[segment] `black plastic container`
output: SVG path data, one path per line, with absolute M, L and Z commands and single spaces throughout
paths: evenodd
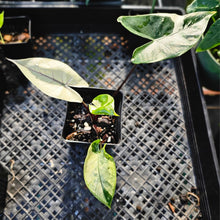
M 2 44 L 0 44 L 4 52 L 5 57 L 16 59 L 31 57 L 32 56 L 31 39 L 31 21 L 29 17 L 25 16 L 11 16 L 9 17 L 5 17 L 3 26 L 1 30 L 2 34 L 12 34 L 21 33 L 25 31 L 29 36 L 29 39 L 28 39 L 23 42 L 14 42 Z
M 121 121 L 122 113 L 123 95 L 120 91 L 114 96 L 115 91 L 117 90 L 111 90 L 95 88 L 74 88 L 82 97 L 85 103 L 89 104 L 97 96 L 101 94 L 108 94 L 114 97 L 115 103 L 115 110 L 118 115 L 119 113 L 119 117 L 115 117 L 115 126 L 114 130 L 115 136 L 115 140 L 113 144 L 111 141 L 107 145 L 118 144 L 121 140 Z M 71 113 L 75 108 L 83 106 L 81 103 L 76 103 L 68 102 L 66 116 L 63 131 L 62 136 L 68 143 L 72 143 L 89 144 L 92 142 L 79 141 L 69 140 L 66 139 L 67 135 L 68 135 L 73 132 L 73 130 L 69 125 L 70 121 L 73 119 Z M 96 135 L 92 140 L 93 141 L 97 139 Z

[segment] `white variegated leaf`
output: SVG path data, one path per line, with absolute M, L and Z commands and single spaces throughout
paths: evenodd
M 88 87 L 87 82 L 79 76 L 79 74 L 74 71 L 71 67 L 64 63 L 60 61 L 52 59 L 46 58 L 42 58 L 39 57 L 35 58 L 19 59 L 15 60 L 9 59 L 8 60 L 14 63 L 21 71 L 27 78 L 30 81 L 39 89 L 43 92 L 49 96 L 71 102 L 77 102 L 81 103 L 83 101 L 81 96 L 74 90 L 69 87 Z

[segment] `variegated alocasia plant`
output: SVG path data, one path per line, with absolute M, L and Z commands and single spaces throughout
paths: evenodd
M 108 115 L 119 116 L 114 109 L 114 98 L 108 94 L 103 94 L 99 95 L 93 99 L 92 103 L 87 106 L 80 95 L 72 87 L 89 87 L 88 83 L 77 74 L 71 67 L 64 63 L 57 60 L 46 58 L 38 58 L 31 58 L 15 60 L 7 59 L 17 66 L 30 82 L 31 82 L 39 89 L 46 94 L 54 98 L 65 100 L 65 101 L 81 103 L 85 105 L 92 115 Z M 89 147 L 84 167 L 84 177 L 86 185 L 93 195 L 101 202 L 109 208 L 110 208 L 115 191 L 116 183 L 116 167 L 113 159 L 105 150 L 106 144 L 102 147 L 100 139 L 96 139 Z
M 118 17 L 117 21 L 121 23 L 124 27 L 132 33 L 141 37 L 148 39 L 149 41 L 145 44 L 135 49 L 133 53 L 131 61 L 135 64 L 146 63 L 151 63 L 159 61 L 170 58 L 174 58 L 183 54 L 192 48 L 197 44 L 205 30 L 211 17 L 217 13 L 214 11 L 197 11 L 199 12 L 194 12 L 184 15 L 180 15 L 169 13 L 155 13 L 142 15 L 122 16 Z M 218 42 L 220 34 L 217 35 Z M 219 33 L 219 27 L 217 32 Z M 215 1 L 217 0 L 210 0 Z

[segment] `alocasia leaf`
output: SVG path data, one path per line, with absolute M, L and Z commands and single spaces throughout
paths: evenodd
M 220 5 L 219 0 L 194 0 L 191 4 L 187 6 L 186 11 L 188 13 L 190 13 L 200 11 L 216 11 L 219 6 Z
M 132 58 L 132 62 L 136 64 L 143 63 L 150 63 L 160 61 L 162 60 L 179 56 L 183 54 L 192 48 L 199 40 L 201 36 L 205 30 L 207 25 L 210 18 L 215 12 L 196 12 L 191 14 L 181 15 L 163 13 L 142 15 L 128 16 L 123 16 L 118 18 L 118 21 L 126 28 L 131 32 L 135 34 L 153 40 L 135 49 Z M 158 30 L 158 26 L 157 22 L 150 23 L 151 28 L 143 27 L 141 29 L 133 28 L 139 25 L 140 17 L 143 21 L 145 16 L 146 23 L 143 22 L 142 25 L 148 26 L 148 20 L 152 21 L 151 18 L 156 21 L 161 19 L 165 22 L 165 26 L 170 28 L 163 29 L 161 34 Z M 155 15 L 159 17 L 158 19 L 155 19 Z
M 175 14 L 171 15 L 158 13 L 157 14 L 153 14 L 133 16 L 122 16 L 118 17 L 117 21 L 121 23 L 124 27 L 134 34 L 151 40 L 159 38 L 165 35 L 168 35 L 172 33 L 174 28 L 174 23 L 172 18 L 173 17 L 177 16 Z
M 0 28 L 3 26 L 4 22 L 4 12 L 3 10 L 0 14 Z
M 114 107 L 114 99 L 111 95 L 107 94 L 102 94 L 97 96 L 93 99 L 92 104 L 89 105 L 89 109 L 92 114 L 97 115 L 109 115 L 120 116 L 115 112 Z
M 111 208 L 111 205 L 113 197 L 115 192 L 116 184 L 116 168 L 114 160 L 111 155 L 108 154 L 105 150 L 105 144 L 100 150 L 100 139 L 93 141 L 88 150 L 84 165 L 84 179 L 87 186 L 90 191 L 93 195 L 95 197 L 101 202 L 109 208 Z
M 205 35 L 203 39 L 198 46 L 196 50 L 196 52 L 201 52 L 206 50 L 211 49 L 219 45 L 220 45 L 220 17 L 216 22 L 211 25 L 207 33 Z
M 29 80 L 39 89 L 46 94 L 52 97 L 64 100 L 71 102 L 76 102 L 80 103 L 83 101 L 81 96 L 74 90 L 69 86 L 76 87 L 88 87 L 88 83 L 77 74 L 71 67 L 64 63 L 60 61 L 52 59 L 46 58 L 42 58 L 36 57 L 38 58 L 16 59 L 18 60 L 7 59 L 14 63 L 21 71 L 27 78 Z

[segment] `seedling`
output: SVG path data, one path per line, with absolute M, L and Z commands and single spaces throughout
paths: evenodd
M 80 77 L 71 67 L 64 63 L 53 59 L 43 58 L 29 58 L 27 59 L 23 59 L 17 60 L 7 59 L 16 65 L 27 78 L 31 82 L 40 90 L 51 97 L 61 99 L 70 102 L 82 103 L 88 111 L 92 120 L 96 120 L 96 115 L 119 116 L 114 109 L 114 98 L 108 94 L 103 94 L 99 95 L 93 99 L 91 104 L 85 103 L 79 93 L 70 87 L 88 87 L 87 82 Z M 99 137 L 98 139 L 92 142 L 89 147 L 84 166 L 84 177 L 86 185 L 93 195 L 101 202 L 109 208 L 110 208 L 115 191 L 116 183 L 116 168 L 114 160 L 105 150 L 106 144 L 102 145 L 103 140 Z M 99 132 L 95 126 L 94 127 L 98 137 Z

